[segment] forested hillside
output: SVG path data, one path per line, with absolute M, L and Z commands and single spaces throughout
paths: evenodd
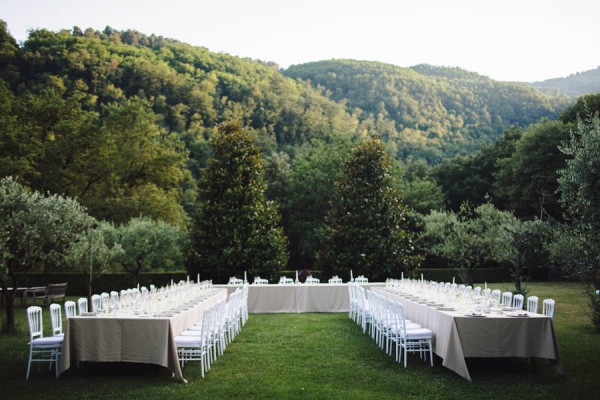
M 331 60 L 293 66 L 283 72 L 288 76 L 311 81 L 313 85 L 325 87 L 332 98 L 347 105 L 347 110 L 375 128 L 400 159 L 413 158 L 423 158 L 432 163 L 459 154 L 467 154 L 476 150 L 484 143 L 492 142 L 509 126 L 523 127 L 544 117 L 554 118 L 565 105 L 565 98 L 547 96 L 526 84 L 497 82 L 483 76 L 457 68 L 449 68 L 420 65 L 408 69 L 384 63 L 347 60 Z
M 560 92 L 563 94 L 573 96 L 579 96 L 596 93 L 600 93 L 600 66 L 598 68 L 591 70 L 570 75 L 566 77 L 550 79 L 544 81 L 531 83 L 533 86 L 542 89 L 546 89 Z

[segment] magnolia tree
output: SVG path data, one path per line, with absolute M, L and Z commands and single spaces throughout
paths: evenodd
M 375 280 L 384 280 L 389 277 L 398 276 L 401 272 L 412 270 L 418 265 L 419 259 L 415 253 L 414 238 L 408 228 L 408 209 L 403 203 L 401 193 L 395 187 L 392 175 L 392 164 L 380 139 L 372 139 L 355 147 L 343 164 L 341 177 L 336 184 L 331 208 L 326 218 L 323 238 L 317 257 L 318 265 L 325 274 L 348 276 L 351 269 L 355 274 L 364 274 Z
M 76 200 L 55 195 L 44 195 L 38 192 L 32 192 L 17 182 L 14 178 L 7 177 L 0 180 L 0 283 L 6 306 L 6 329 L 14 330 L 14 305 L 15 291 L 8 288 L 17 288 L 19 284 L 18 280 L 20 275 L 26 273 L 34 266 L 46 263 L 55 264 L 63 264 L 73 245 L 80 241 L 83 233 L 90 229 L 95 221 Z
M 275 203 L 266 199 L 263 161 L 260 150 L 250 134 L 244 131 L 238 123 L 229 123 L 219 126 L 219 133 L 212 142 L 214 154 L 208 161 L 206 169 L 198 182 L 198 198 L 192 224 L 192 240 L 193 258 L 190 272 L 207 274 L 217 281 L 227 281 L 228 277 L 241 275 L 246 270 L 252 275 L 274 279 L 277 272 L 286 265 L 288 256 L 286 238 L 281 227 L 281 218 Z

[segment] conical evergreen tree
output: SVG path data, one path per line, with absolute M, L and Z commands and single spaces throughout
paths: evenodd
M 348 277 L 351 269 L 355 277 L 361 273 L 373 280 L 383 280 L 414 268 L 418 262 L 413 243 L 413 236 L 407 229 L 407 208 L 403 204 L 401 195 L 392 183 L 391 164 L 380 139 L 372 139 L 355 147 L 350 157 L 343 165 L 343 176 L 336 184 L 337 196 L 326 220 L 325 235 L 326 239 L 317 257 L 319 265 L 324 274 L 335 274 Z
M 274 279 L 277 272 L 286 265 L 288 255 L 287 250 L 287 241 L 280 225 L 280 216 L 274 202 L 266 200 L 263 162 L 260 151 L 250 134 L 244 132 L 239 123 L 226 123 L 219 126 L 219 133 L 212 142 L 214 154 L 209 160 L 206 168 L 198 183 L 199 191 L 192 229 L 194 260 L 191 271 L 194 275 L 199 272 L 205 277 L 218 282 L 226 281 L 231 276 L 241 277 L 246 270 L 251 275 Z

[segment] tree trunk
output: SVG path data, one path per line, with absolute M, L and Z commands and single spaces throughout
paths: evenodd
M 6 330 L 9 332 L 14 332 L 15 328 L 15 324 L 14 301 L 14 297 L 17 290 L 12 290 L 14 291 L 9 291 L 5 292 L 4 296 L 6 309 Z

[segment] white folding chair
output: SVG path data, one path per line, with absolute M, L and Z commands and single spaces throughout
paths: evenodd
M 501 305 L 505 306 L 506 307 L 511 307 L 512 305 L 512 299 L 513 295 L 512 292 L 503 292 L 502 294 L 501 301 Z
M 235 277 L 230 277 L 228 284 L 229 285 L 231 285 L 240 286 L 244 284 L 244 281 Z
M 306 279 L 305 283 L 308 284 L 318 284 L 320 283 L 320 279 L 312 277 L 313 276 L 308 276 Z
M 65 307 L 65 314 L 67 319 L 72 317 L 77 316 L 77 312 L 76 303 L 73 301 L 67 301 L 64 303 Z
M 257 277 L 254 278 L 253 284 L 256 285 L 268 285 L 269 283 L 268 279 L 264 279 L 257 276 Z
M 54 363 L 56 377 L 58 377 L 58 363 L 60 356 L 64 337 L 58 336 L 43 337 L 43 332 L 42 309 L 38 306 L 32 306 L 27 308 L 27 313 L 29 328 L 29 334 L 30 338 L 29 345 L 29 357 L 26 375 L 26 381 L 30 377 L 31 362 L 45 362 L 49 363 L 51 369 Z
M 542 305 L 542 314 L 549 317 L 553 319 L 554 315 L 555 305 L 555 300 L 551 299 L 544 299 Z
M 342 279 L 337 276 L 334 276 L 328 280 L 328 283 L 331 284 L 341 284 L 343 283 Z
M 538 306 L 539 298 L 536 296 L 529 296 L 527 299 L 527 311 L 533 313 L 538 313 Z
M 408 329 L 404 315 L 403 304 L 394 302 L 394 308 L 395 312 L 391 314 L 395 319 L 395 329 L 390 332 L 391 340 L 396 343 L 396 361 L 400 362 L 403 355 L 404 359 L 404 367 L 407 368 L 407 356 L 409 352 L 418 352 L 422 358 L 427 359 L 427 353 L 429 353 L 430 363 L 433 368 L 432 344 L 433 332 L 426 328 L 420 328 Z
M 361 275 L 353 280 L 355 281 L 353 282 L 358 283 L 368 283 L 368 278 L 367 278 L 362 275 Z
M 88 302 L 87 298 L 79 298 L 77 304 L 78 302 L 79 315 L 83 315 L 83 314 L 88 312 Z
M 101 295 L 95 294 L 91 297 L 92 308 L 92 312 L 98 312 L 102 311 L 102 299 Z
M 52 336 L 64 336 L 62 329 L 62 317 L 61 306 L 56 303 L 52 303 L 49 307 L 51 319 Z
M 501 303 L 501 292 L 499 289 L 495 289 L 490 292 L 490 295 L 493 301 L 495 301 L 499 306 Z
M 515 294 L 512 299 L 512 307 L 516 309 L 521 310 L 523 309 L 524 300 L 524 296 L 521 294 Z

